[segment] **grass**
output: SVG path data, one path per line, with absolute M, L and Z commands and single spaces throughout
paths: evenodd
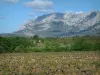
M 100 52 L 91 51 L 87 51 L 81 52 L 77 51 L 75 52 L 49 52 L 33 53 L 8 53 L 0 54 L 0 75 L 100 75 Z

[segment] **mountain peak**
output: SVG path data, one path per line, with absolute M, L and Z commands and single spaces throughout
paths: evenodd
M 82 35 L 91 35 L 96 33 L 99 28 L 100 30 L 100 23 L 99 25 L 100 19 L 100 15 L 99 11 L 94 11 L 86 13 L 81 11 L 79 12 L 74 12 L 58 13 L 52 13 L 40 16 L 35 19 L 31 20 L 26 23 L 25 23 L 23 28 L 16 32 L 17 33 L 25 34 L 27 36 L 37 35 L 47 37 L 58 37 L 67 36 Z

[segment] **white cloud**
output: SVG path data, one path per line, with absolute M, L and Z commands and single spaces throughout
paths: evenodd
M 80 12 L 76 12 L 76 14 L 80 14 L 85 12 L 82 11 L 78 11 Z
M 31 17 L 34 17 L 35 15 L 35 13 L 31 12 L 30 12 L 27 14 Z
M 37 18 L 36 14 L 34 12 L 30 12 L 29 11 L 28 16 L 33 18 L 34 16 L 34 19 Z
M 38 9 L 35 11 L 40 12 L 44 12 L 45 14 L 45 12 L 49 13 L 49 12 L 53 13 L 54 11 L 51 9 Z
M 73 11 L 67 11 L 64 13 L 72 13 L 81 14 L 85 12 L 82 11 L 77 12 Z
M 13 3 L 17 3 L 21 0 L 5 0 L 5 2 Z
M 32 0 L 34 1 L 24 2 L 25 7 L 26 6 L 32 8 L 36 11 L 41 12 L 51 12 L 52 11 L 53 3 L 52 1 L 44 0 Z

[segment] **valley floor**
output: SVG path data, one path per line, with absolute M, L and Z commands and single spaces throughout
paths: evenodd
M 8 53 L 0 54 L 0 75 L 100 75 L 100 52 L 88 51 L 80 52 L 76 51 L 78 52 L 49 52 L 43 53 L 45 52 L 37 53 Z

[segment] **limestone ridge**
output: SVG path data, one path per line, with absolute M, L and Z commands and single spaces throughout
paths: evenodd
M 38 35 L 42 37 L 63 37 L 74 36 L 79 35 L 77 36 L 86 35 L 95 35 L 99 33 L 100 33 L 100 11 L 93 11 L 88 13 L 80 12 L 82 13 L 74 12 L 58 13 L 54 13 L 48 14 L 41 16 L 40 16 L 35 19 L 33 19 L 22 25 L 22 27 L 17 31 L 12 34 L 20 35 L 23 34 L 21 35 L 29 36 Z

